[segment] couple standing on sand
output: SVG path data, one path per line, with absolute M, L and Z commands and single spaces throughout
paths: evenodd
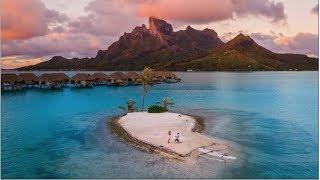
M 179 141 L 180 134 L 178 132 L 175 137 L 175 141 L 176 143 L 180 143 L 180 139 Z M 169 129 L 168 133 L 169 137 L 168 139 L 168 143 L 170 143 L 171 137 L 171 132 Z

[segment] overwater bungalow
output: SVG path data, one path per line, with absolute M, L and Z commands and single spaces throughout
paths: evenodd
M 127 72 L 125 75 L 127 78 L 128 85 L 141 85 L 142 83 L 142 79 L 141 75 L 135 72 Z
M 39 87 L 40 83 L 41 83 L 41 79 L 36 75 L 33 73 L 22 73 L 20 74 L 19 75 L 19 76 L 21 80 L 22 85 L 26 88 L 33 87 Z
M 182 80 L 176 76 L 173 72 L 167 71 L 154 71 L 153 74 L 154 82 L 157 83 L 161 82 L 172 83 L 180 82 Z
M 176 76 L 173 72 L 167 71 L 162 73 L 162 78 L 164 82 L 169 83 L 174 83 L 179 82 L 182 80 Z
M 109 76 L 103 73 L 99 72 L 93 74 L 94 84 L 99 85 L 103 85 L 110 84 L 111 80 Z
M 45 73 L 41 75 L 40 78 L 41 79 L 40 88 L 51 89 L 56 89 L 61 88 L 65 86 L 69 83 L 69 79 L 70 79 L 66 74 L 62 73 Z
M 92 75 L 85 73 L 79 73 L 75 75 L 70 79 L 71 84 L 75 85 L 74 86 L 74 87 L 78 87 L 82 88 L 87 87 L 92 87 L 94 82 L 94 79 Z
M 115 72 L 111 74 L 110 75 L 111 85 L 120 86 L 128 85 L 127 84 L 127 79 L 126 75 L 122 72 Z
M 152 74 L 152 78 L 153 84 L 160 84 L 162 80 L 162 72 L 160 71 L 153 71 Z
M 19 90 L 23 89 L 22 82 L 21 84 L 21 79 L 18 75 L 14 74 L 1 74 L 1 89 L 2 91 L 15 90 Z

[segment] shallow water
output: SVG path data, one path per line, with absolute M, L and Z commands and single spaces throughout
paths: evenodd
M 318 178 L 318 72 L 270 72 L 236 73 L 212 72 L 214 73 L 177 73 L 184 82 L 176 84 L 160 84 L 152 87 L 146 98 L 147 105 L 155 103 L 165 96 L 171 97 L 175 102 L 174 111 L 187 112 L 205 117 L 205 134 L 218 137 L 232 142 L 240 158 L 232 163 L 227 163 L 201 158 L 196 161 L 179 162 L 163 159 L 156 155 L 143 152 L 121 142 L 118 138 L 111 134 L 106 123 L 109 118 L 122 113 L 118 106 L 123 105 L 126 97 L 136 100 L 140 106 L 142 86 L 122 87 L 112 87 L 102 86 L 89 89 L 78 89 L 66 88 L 62 90 L 50 91 L 31 89 L 26 91 L 2 93 L 1 106 L 2 153 L 1 162 L 2 178 L 153 178 L 308 178 Z M 67 72 L 71 76 L 75 72 Z

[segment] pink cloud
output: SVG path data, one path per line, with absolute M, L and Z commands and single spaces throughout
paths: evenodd
M 261 45 L 275 52 L 284 53 L 290 53 L 305 54 L 310 56 L 314 56 L 318 57 L 319 55 L 318 42 L 318 35 L 309 33 L 299 33 L 293 36 L 285 36 L 281 34 L 274 34 L 268 35 L 260 33 L 252 33 L 250 36 L 255 40 Z
M 130 31 L 136 26 L 146 22 L 146 18 L 140 18 L 135 16 L 136 10 L 136 5 L 135 1 L 119 0 L 110 0 L 106 1 L 102 0 L 96 0 L 89 3 L 85 9 L 89 15 L 79 17 L 75 20 L 70 22 L 69 26 L 72 32 L 79 33 L 77 32 L 82 32 L 98 35 L 102 35 L 117 36 L 124 32 Z
M 2 10 L 1 13 L 2 20 L 1 27 L 1 40 L 27 39 L 32 37 L 41 36 L 47 34 L 49 29 L 48 28 L 49 25 L 52 24 L 65 21 L 67 17 L 55 11 L 47 9 L 43 3 L 39 0 L 2 0 L 1 3 Z
M 5 23 L 2 27 L 3 42 L 1 48 L 1 54 L 6 60 L 3 66 L 12 68 L 13 66 L 18 67 L 21 65 L 27 65 L 39 62 L 38 59 L 47 59 L 51 56 L 58 55 L 69 58 L 76 57 L 94 57 L 99 49 L 106 49 L 108 45 L 115 41 L 118 36 L 108 36 L 105 30 L 109 28 L 113 24 L 117 24 L 117 21 L 109 22 L 108 26 L 100 26 L 99 34 L 89 31 L 91 25 L 85 21 L 84 24 L 75 31 L 72 27 L 64 24 L 66 22 L 71 22 L 66 17 L 56 12 L 57 11 L 48 10 L 40 0 L 28 0 L 24 1 L 16 0 L 11 1 L 7 0 L 4 7 L 9 8 L 10 6 L 13 11 L 9 10 L 2 12 L 3 19 Z M 89 14 L 94 14 L 94 7 L 97 7 L 102 4 L 89 4 L 87 8 Z M 99 19 L 87 19 L 90 23 L 102 21 L 104 14 L 99 14 Z M 123 32 L 118 29 L 113 29 L 114 32 Z M 97 9 L 97 13 L 102 13 L 99 9 Z M 24 59 L 28 64 L 23 64 Z M 12 64 L 8 63 L 12 60 Z M 11 31 L 15 33 L 10 34 Z M 103 13 L 108 13 L 107 11 Z
M 253 15 L 258 16 L 266 17 L 270 19 L 275 22 L 277 22 L 286 18 L 284 11 L 284 7 L 282 3 L 276 3 L 272 1 L 266 0 L 222 0 L 186 0 L 174 0 L 176 1 L 168 0 L 147 0 L 145 1 L 139 1 L 137 11 L 139 15 L 144 17 L 149 16 L 156 16 L 161 18 L 179 21 L 189 22 L 196 23 L 204 23 L 229 19 L 233 18 L 234 15 L 241 16 Z
M 233 4 L 231 1 L 227 0 L 222 1 L 220 0 L 201 0 L 203 1 L 195 0 L 187 0 L 189 1 L 181 0 L 172 1 L 168 0 L 153 0 L 149 1 L 145 1 L 138 5 L 138 15 L 146 17 L 147 16 L 154 16 L 166 19 L 181 21 L 190 22 L 195 22 L 199 23 L 203 22 L 218 21 L 227 19 L 232 18 L 232 14 Z
M 90 57 L 96 54 L 98 49 L 102 48 L 106 48 L 107 42 L 112 42 L 114 39 L 104 36 L 96 36 L 88 34 L 82 33 L 72 33 L 64 32 L 62 33 L 51 33 L 44 36 L 36 37 L 26 40 L 19 40 L 11 41 L 7 42 L 2 45 L 1 50 L 3 56 L 17 56 L 26 55 L 32 57 L 38 57 L 52 55 L 59 55 L 69 57 Z
M 42 58 L 33 58 L 21 56 L 11 56 L 9 57 L 5 57 L 1 59 L 1 68 L 10 69 L 12 69 L 18 67 L 33 65 L 42 62 L 46 60 Z
M 234 9 L 235 13 L 239 16 L 252 15 L 266 17 L 270 19 L 274 22 L 276 22 L 287 19 L 284 11 L 284 7 L 283 3 L 279 2 L 276 2 L 268 0 L 232 0 L 234 4 Z
M 283 3 L 275 3 L 269 0 L 200 0 L 134 0 L 110 0 L 106 1 L 102 0 L 94 0 L 88 4 L 86 8 L 87 15 L 79 17 L 68 24 L 72 32 L 79 33 L 77 32 L 99 35 L 104 35 L 117 36 L 125 32 L 131 31 L 136 26 L 146 22 L 148 16 L 154 16 L 168 20 L 175 20 L 174 24 L 185 23 L 205 23 L 235 18 L 234 15 L 240 17 L 252 15 L 266 17 L 275 22 L 285 19 L 284 8 Z

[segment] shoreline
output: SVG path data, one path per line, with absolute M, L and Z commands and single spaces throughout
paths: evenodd
M 193 149 L 189 152 L 185 154 L 178 153 L 173 150 L 160 145 L 160 146 L 155 145 L 149 142 L 149 143 L 135 137 L 128 132 L 120 123 L 121 118 L 127 116 L 125 115 L 121 116 L 117 116 L 110 118 L 110 119 L 107 123 L 112 133 L 118 137 L 121 141 L 145 152 L 154 153 L 160 155 L 164 157 L 182 160 L 186 158 L 191 156 L 194 157 L 198 156 L 200 154 L 198 150 L 198 148 Z M 200 133 L 204 131 L 205 126 L 204 122 L 204 118 L 200 116 L 190 115 L 183 114 L 183 115 L 191 117 L 194 121 L 194 123 L 191 129 L 191 133 Z M 205 137 L 212 140 L 212 143 L 208 144 L 205 146 L 199 146 L 199 148 L 215 146 L 219 146 L 223 145 L 216 142 L 221 142 L 220 140 L 210 137 Z M 173 114 L 177 113 L 179 112 L 176 112 Z M 225 149 L 227 149 L 227 145 Z
M 156 146 L 149 143 L 144 142 L 134 137 L 129 133 L 120 125 L 119 121 L 122 116 L 118 116 L 111 118 L 111 120 L 107 122 L 112 133 L 120 139 L 120 141 L 124 142 L 124 143 L 132 146 L 145 152 L 153 153 L 161 155 L 167 157 L 177 159 L 181 159 L 182 156 L 179 154 L 175 152 L 168 149 Z

